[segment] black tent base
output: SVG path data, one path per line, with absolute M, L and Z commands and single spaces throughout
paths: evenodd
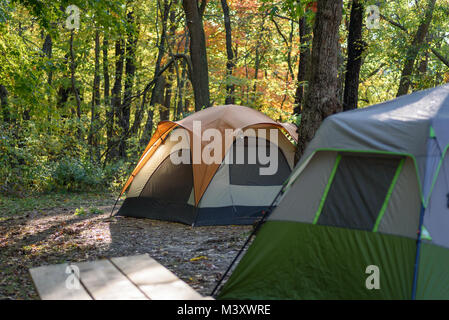
M 146 218 L 165 221 L 178 222 L 194 226 L 232 225 L 250 225 L 259 220 L 263 213 L 267 208 L 264 206 L 232 206 L 208 208 L 199 208 L 183 203 L 176 203 L 147 197 L 126 198 L 118 212 L 117 215 L 122 216 L 126 216 L 140 218 Z

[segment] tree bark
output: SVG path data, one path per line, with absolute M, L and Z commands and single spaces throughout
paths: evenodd
M 194 93 L 195 105 L 195 110 L 198 111 L 205 107 L 210 107 L 209 77 L 208 74 L 208 67 L 205 35 L 203 25 L 202 16 L 207 0 L 203 0 L 199 8 L 197 0 L 183 0 L 183 6 L 189 31 L 190 41 L 190 55 L 193 69 L 192 72 L 192 84 Z
M 103 45 L 102 49 L 103 55 L 103 77 L 104 87 L 103 89 L 104 103 L 106 110 L 105 117 L 106 115 L 106 140 L 107 150 L 111 150 L 113 143 L 113 135 L 114 115 L 114 111 L 110 99 L 110 89 L 109 66 L 108 52 L 109 46 L 109 42 L 107 33 L 105 31 L 103 38 Z M 110 159 L 110 152 L 106 152 L 105 163 L 107 163 Z
M 4 122 L 9 123 L 11 122 L 11 116 L 8 104 L 8 92 L 5 86 L 1 84 L 0 85 L 0 104 L 2 112 L 3 120 Z
M 165 53 L 165 49 L 167 32 L 167 25 L 171 4 L 168 0 L 164 0 L 162 15 L 162 27 L 160 41 L 158 45 L 158 55 L 156 60 L 154 74 L 152 82 L 154 83 L 154 88 L 153 86 L 150 102 L 150 106 L 147 111 L 147 119 L 139 143 L 142 147 L 146 146 L 146 145 L 151 137 L 153 128 L 154 106 L 156 103 L 163 104 L 163 97 L 161 100 L 161 91 L 163 96 L 163 91 L 165 84 L 165 79 L 162 79 L 160 72 L 162 59 Z M 142 103 L 144 104 L 146 99 L 146 95 L 144 92 Z
M 137 33 L 134 14 L 131 10 L 127 15 L 128 28 L 127 37 L 126 50 L 124 94 L 123 104 L 121 104 L 120 119 L 121 134 L 119 146 L 119 156 L 123 158 L 126 157 L 126 142 L 129 135 L 130 121 L 130 111 L 132 91 L 136 69 L 135 60 L 137 41 Z
M 342 110 L 342 107 L 337 98 L 337 93 L 338 81 L 337 77 L 338 67 L 338 51 L 339 29 L 342 16 L 342 0 L 319 0 L 313 34 L 311 73 L 310 81 L 306 96 L 299 132 L 299 139 L 297 153 L 297 160 L 302 155 L 306 147 L 315 134 L 322 121 L 328 116 Z
M 229 9 L 229 7 L 226 0 L 221 0 L 221 4 L 224 16 L 224 20 L 226 47 L 227 60 L 226 67 L 226 93 L 225 104 L 234 104 L 235 100 L 234 95 L 235 87 L 231 79 L 233 73 L 233 69 L 235 65 L 234 60 L 234 54 L 232 46 L 232 30 Z
M 300 20 L 299 30 L 300 32 L 300 54 L 298 68 L 297 82 L 297 86 L 295 94 L 294 109 L 294 114 L 301 114 L 302 105 L 305 93 L 305 85 L 307 73 L 307 66 L 309 65 L 310 55 L 310 47 L 309 47 L 311 36 L 311 31 L 306 19 L 307 18 L 303 16 Z
M 81 123 L 81 101 L 78 90 L 76 86 L 75 72 L 76 68 L 74 51 L 73 46 L 74 34 L 74 30 L 71 30 L 70 43 L 70 51 L 71 63 L 70 67 L 71 71 L 71 80 L 72 92 L 74 93 L 77 106 L 76 113 L 77 116 L 79 121 L 78 126 L 78 138 L 82 140 L 82 132 L 80 127 Z
M 115 78 L 114 85 L 111 92 L 111 101 L 112 107 L 114 114 L 113 132 L 113 136 L 111 142 L 112 146 L 109 150 L 111 158 L 114 158 L 118 156 L 118 151 L 117 146 L 113 146 L 117 143 L 117 137 L 114 133 L 115 121 L 116 118 L 118 123 L 121 123 L 121 114 L 120 110 L 121 106 L 122 80 L 123 75 L 124 59 L 124 40 L 121 38 L 115 41 L 115 55 L 116 59 L 115 68 Z
M 52 38 L 50 34 L 47 34 L 45 38 L 44 43 L 42 49 L 43 52 L 48 59 L 51 59 L 52 57 L 52 53 L 53 43 Z M 50 71 L 49 69 L 48 74 L 47 82 L 51 87 L 53 73 L 50 67 Z
M 158 82 L 156 78 L 160 72 L 162 59 L 165 53 L 165 49 L 167 33 L 167 25 L 171 4 L 168 0 L 164 0 L 164 8 L 162 12 L 162 27 L 160 41 L 158 45 L 158 55 L 156 60 L 154 74 L 153 79 L 156 83 L 152 91 L 152 95 L 150 101 L 150 106 L 154 106 L 156 103 L 155 98 L 159 95 L 159 91 L 162 89 L 158 87 Z
M 407 94 L 411 84 L 411 77 L 413 73 L 414 66 L 417 55 L 425 41 L 428 30 L 431 23 L 436 0 L 429 0 L 426 10 L 425 16 L 419 27 L 409 48 L 406 55 L 406 59 L 402 71 L 398 91 L 396 97 Z
M 256 43 L 255 53 L 254 72 L 254 82 L 252 90 L 253 90 L 253 103 L 256 103 L 257 97 L 257 85 L 258 75 L 260 67 L 260 64 L 263 58 L 261 55 L 260 48 L 262 44 L 263 36 L 265 29 L 266 14 L 264 14 L 262 18 L 262 21 L 259 33 L 259 36 Z
M 364 0 L 353 0 L 351 9 L 348 39 L 348 57 L 346 70 L 343 103 L 343 109 L 346 110 L 356 109 L 358 106 L 358 94 L 360 70 L 362 63 L 362 55 L 365 48 L 365 44 L 362 39 L 362 32 L 364 13 L 364 7 L 362 1 Z
M 97 112 L 101 102 L 100 91 L 100 34 L 98 28 L 95 32 L 95 40 L 94 53 L 95 57 L 94 64 L 94 75 L 92 92 L 91 111 L 91 121 L 89 137 L 88 141 L 90 146 L 91 156 L 91 160 L 98 161 L 100 155 L 99 153 L 97 132 L 99 125 L 98 126 L 99 117 Z
M 180 119 L 181 116 L 184 111 L 184 96 L 185 88 L 187 77 L 187 62 L 183 60 L 182 65 L 181 80 L 179 85 L 178 86 L 178 102 L 176 112 L 176 119 Z M 187 53 L 189 44 L 188 43 L 189 39 L 188 34 L 188 32 L 186 28 L 185 34 L 186 40 L 185 39 L 184 55 L 188 54 Z

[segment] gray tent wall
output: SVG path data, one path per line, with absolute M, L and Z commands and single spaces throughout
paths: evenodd
M 374 192 L 368 187 L 379 187 L 379 180 L 374 184 L 369 170 L 380 177 L 384 173 L 382 169 L 375 170 L 370 161 L 380 159 L 396 161 L 399 157 L 386 154 L 370 153 L 356 154 L 351 152 L 319 151 L 312 158 L 304 168 L 290 188 L 279 201 L 276 209 L 269 217 L 268 221 L 288 221 L 336 226 L 343 223 L 342 227 L 350 227 L 347 223 L 355 220 L 359 221 L 360 217 L 346 217 L 340 221 L 325 221 L 323 213 L 327 204 L 332 204 L 330 211 L 334 217 L 344 212 L 349 214 L 366 211 L 351 207 L 355 204 L 354 195 L 364 194 L 371 198 L 378 198 L 375 205 L 376 210 L 371 224 L 366 226 L 351 226 L 357 229 L 372 231 L 402 236 L 415 237 L 418 228 L 420 205 L 419 185 L 413 160 L 405 156 L 403 164 L 399 171 L 398 176 L 387 199 L 387 190 Z M 364 163 L 358 162 L 358 173 L 339 165 L 336 173 L 332 176 L 338 157 L 343 156 L 364 158 Z M 344 188 L 325 190 L 330 185 L 337 188 L 338 171 L 349 179 L 358 178 L 358 184 L 351 184 L 359 189 L 352 193 Z M 380 182 L 388 188 L 392 185 L 393 175 L 385 175 Z M 347 192 L 353 201 L 342 208 L 344 195 L 338 192 Z M 322 212 L 316 222 L 317 212 L 320 211 L 320 205 Z M 301 203 L 301 214 L 298 214 L 298 203 Z M 338 197 L 332 200 L 332 196 Z M 352 186 L 348 182 L 347 186 Z M 380 207 L 385 204 L 385 208 Z M 394 170 L 398 169 L 397 165 Z
M 449 84 L 439 87 L 414 93 L 371 107 L 341 113 L 328 117 L 322 124 L 284 187 L 284 195 L 223 289 L 221 297 L 228 299 L 255 297 L 260 298 L 342 298 L 449 299 L 449 168 Z M 354 273 L 377 260 L 383 267 L 383 290 L 366 290 Z M 349 201 L 341 191 L 345 181 L 358 187 L 351 193 L 357 196 Z M 365 215 L 359 222 L 350 213 Z M 373 176 L 370 167 L 375 168 L 380 177 Z M 351 210 L 350 205 L 353 199 L 352 205 L 364 210 Z M 354 173 L 360 181 L 351 180 Z M 282 270 L 281 274 L 272 274 L 277 269 Z M 376 191 L 380 193 L 373 195 L 374 200 L 368 196 Z M 339 282 L 336 276 L 347 281 Z M 361 160 L 361 156 L 367 157 L 365 162 Z
M 422 248 L 417 249 L 418 264 L 415 270 L 416 282 L 416 298 L 441 297 L 441 283 L 449 283 L 449 276 L 441 270 L 441 259 L 445 260 L 449 266 L 449 255 L 447 249 L 436 253 L 437 247 L 449 248 L 449 182 L 447 153 L 449 146 L 449 84 L 436 88 L 420 91 L 374 106 L 333 115 L 324 121 L 289 180 L 289 186 L 297 179 L 314 155 L 321 150 L 368 152 L 407 156 L 408 167 L 412 168 L 411 162 L 416 170 L 414 177 L 419 185 L 411 191 L 409 182 L 398 181 L 398 186 L 410 189 L 402 195 L 403 199 L 392 196 L 388 205 L 390 210 L 394 208 L 396 213 L 404 216 L 400 221 L 405 222 L 404 217 L 408 216 L 412 223 L 404 234 L 410 235 L 420 229 L 420 240 L 424 243 Z M 380 228 L 388 230 L 390 225 L 396 229 L 401 225 L 396 218 L 387 214 L 382 221 Z M 416 215 L 418 207 L 423 209 L 421 225 Z M 418 194 L 419 204 L 412 196 Z M 409 177 L 413 176 L 411 170 L 407 170 Z M 431 259 L 438 255 L 440 259 Z M 417 233 L 413 238 L 419 238 Z

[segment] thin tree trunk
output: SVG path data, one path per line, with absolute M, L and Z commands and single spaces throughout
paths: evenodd
M 411 77 L 413 73 L 413 69 L 417 55 L 425 41 L 428 30 L 431 23 L 436 0 L 429 0 L 426 10 L 425 17 L 419 26 L 414 38 L 407 52 L 404 66 L 402 70 L 400 82 L 397 94 L 396 96 L 399 96 L 407 94 L 411 83 Z
M 192 72 L 192 81 L 195 103 L 195 110 L 198 111 L 205 107 L 210 107 L 209 77 L 208 72 L 208 66 L 206 48 L 206 42 L 203 24 L 202 17 L 207 0 L 203 0 L 200 7 L 198 7 L 198 0 L 183 0 L 183 7 L 185 12 L 187 24 L 189 30 L 190 42 L 190 55 L 193 69 Z
M 298 68 L 297 82 L 297 86 L 295 94 L 294 109 L 294 114 L 301 114 L 302 107 L 303 101 L 305 94 L 305 87 L 307 72 L 307 68 L 309 64 L 310 56 L 310 47 L 311 31 L 306 19 L 304 15 L 300 20 L 299 30 L 300 32 L 300 54 Z
M 262 59 L 261 58 L 260 48 L 262 43 L 263 35 L 263 34 L 265 30 L 265 23 L 266 15 L 264 14 L 262 18 L 262 22 L 259 34 L 259 36 L 256 43 L 255 53 L 254 72 L 254 83 L 253 88 L 254 98 L 254 102 L 255 102 L 257 94 L 257 84 L 258 76 L 260 65 Z
M 88 141 L 90 146 L 91 160 L 98 161 L 100 155 L 99 153 L 97 132 L 99 127 L 98 120 L 99 122 L 98 109 L 101 103 L 100 90 L 100 34 L 98 28 L 95 32 L 95 42 L 94 53 L 95 57 L 94 68 L 94 75 L 92 92 L 91 111 L 91 121 L 89 137 Z
M 114 112 L 114 120 L 113 127 L 115 127 L 115 118 L 120 125 L 121 121 L 121 113 L 120 111 L 121 107 L 122 79 L 123 75 L 124 59 L 124 40 L 121 38 L 115 41 L 115 55 L 116 59 L 115 68 L 115 78 L 114 85 L 111 92 L 111 100 L 112 108 Z M 111 142 L 112 146 L 109 150 L 112 159 L 118 156 L 118 150 L 116 145 L 118 137 L 113 133 L 113 137 Z
M 156 78 L 161 68 L 161 64 L 163 57 L 165 53 L 165 49 L 167 33 L 167 25 L 171 4 L 171 2 L 167 0 L 164 0 L 162 15 L 162 27 L 160 41 L 158 45 L 159 50 L 158 51 L 158 55 L 156 60 L 153 80 L 157 81 L 154 87 L 153 86 L 152 94 L 150 102 L 150 106 L 154 106 L 156 102 L 154 98 L 159 97 L 159 91 L 162 90 L 158 85 L 158 82 Z
M 121 107 L 121 115 L 120 120 L 121 134 L 119 146 L 119 157 L 126 157 L 126 141 L 129 133 L 130 121 L 130 111 L 132 91 L 136 69 L 135 63 L 135 59 L 137 40 L 137 31 L 134 16 L 134 14 L 131 10 L 127 15 L 127 19 L 129 31 L 127 32 L 126 55 L 125 77 L 124 92 L 124 98 Z
M 52 53 L 53 43 L 52 38 L 50 34 L 47 34 L 45 38 L 44 43 L 42 49 L 43 52 L 48 59 L 51 59 L 52 57 Z M 51 87 L 52 81 L 53 71 L 51 69 L 48 71 L 48 75 L 47 82 Z
M 11 116 L 8 103 L 8 92 L 5 86 L 1 84 L 0 85 L 0 104 L 2 112 L 3 120 L 4 122 L 9 123 L 11 122 Z
M 310 81 L 302 114 L 302 118 L 299 130 L 299 138 L 297 156 L 298 160 L 302 155 L 307 145 L 314 136 L 322 121 L 328 116 L 334 113 L 341 111 L 342 107 L 337 98 L 337 91 L 338 81 L 337 77 L 338 69 L 338 51 L 339 29 L 342 16 L 342 0 L 319 0 L 313 34 L 314 34 L 311 60 L 312 58 Z
M 70 48 L 71 66 L 70 64 L 71 72 L 71 80 L 72 92 L 74 93 L 77 106 L 76 113 L 77 116 L 79 121 L 78 123 L 78 138 L 82 140 L 82 132 L 80 127 L 79 126 L 81 126 L 81 101 L 77 87 L 76 88 L 75 69 L 76 69 L 74 51 L 73 46 L 74 30 L 71 30 L 70 43 Z
M 183 60 L 182 64 L 182 68 L 181 79 L 180 85 L 178 85 L 178 103 L 176 111 L 176 119 L 179 119 L 182 113 L 183 115 L 184 111 L 184 95 L 187 76 L 187 65 L 186 61 Z M 186 27 L 185 34 L 185 41 L 184 54 L 186 55 L 188 51 L 189 41 L 188 31 Z
M 109 42 L 107 33 L 105 31 L 103 39 L 103 46 L 102 50 L 103 54 L 103 77 L 104 87 L 103 89 L 104 103 L 106 110 L 106 136 L 107 141 L 106 144 L 107 150 L 111 150 L 113 143 L 113 135 L 114 115 L 114 111 L 110 99 L 110 90 L 109 67 L 108 52 L 109 46 Z M 109 162 L 111 153 L 107 151 L 105 159 L 105 163 Z
M 175 76 L 175 62 L 169 66 L 168 72 L 167 81 L 165 85 L 165 97 L 162 109 L 160 112 L 160 120 L 169 120 L 170 116 L 170 111 L 172 99 L 173 91 L 173 84 Z M 171 10 L 170 15 L 170 35 L 169 39 L 170 39 L 168 47 L 171 55 L 173 54 L 171 49 L 174 44 L 174 40 L 176 33 L 176 26 L 175 22 L 176 14 L 174 10 Z
M 362 33 L 364 13 L 364 8 L 362 0 L 354 0 L 352 4 L 349 27 L 348 42 L 348 57 L 346 69 L 343 103 L 343 109 L 346 110 L 356 109 L 358 106 L 358 94 L 360 71 L 362 63 L 362 54 L 366 45 L 362 39 Z
M 225 104 L 234 104 L 235 102 L 234 94 L 235 88 L 231 78 L 233 73 L 233 69 L 235 65 L 234 60 L 234 53 L 232 47 L 232 30 L 229 9 L 229 7 L 226 0 L 221 0 L 221 4 L 224 16 L 224 23 L 225 31 L 227 60 L 226 67 L 226 93 Z

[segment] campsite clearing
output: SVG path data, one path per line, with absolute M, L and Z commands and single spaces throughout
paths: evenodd
M 28 271 L 29 268 L 52 264 L 98 260 L 107 257 L 115 257 L 147 253 L 179 277 L 202 295 L 209 295 L 217 281 L 236 254 L 252 227 L 248 226 L 205 227 L 195 228 L 181 224 L 145 219 L 118 217 L 108 219 L 114 200 L 96 200 L 81 203 L 87 208 L 95 206 L 103 213 L 87 213 L 75 215 L 76 207 L 69 201 L 70 205 L 18 213 L 12 216 L 0 212 L 0 299 L 39 299 Z

